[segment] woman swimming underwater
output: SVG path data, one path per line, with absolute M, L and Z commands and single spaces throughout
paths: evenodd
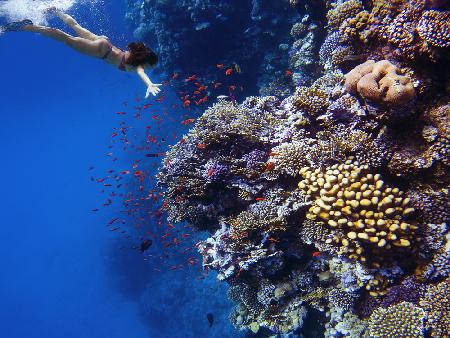
M 73 36 L 66 33 L 61 30 L 39 25 L 35 25 L 29 20 L 25 20 L 9 24 L 2 29 L 5 31 L 25 31 L 38 33 L 61 42 L 84 54 L 101 59 L 117 67 L 122 71 L 135 71 L 147 86 L 146 99 L 151 94 L 155 96 L 159 93 L 161 84 L 156 84 L 152 82 L 145 72 L 144 68 L 153 67 L 158 63 L 158 56 L 142 42 L 133 42 L 127 45 L 128 50 L 124 51 L 112 44 L 106 36 L 99 36 L 80 26 L 74 18 L 52 7 L 48 12 L 53 13 L 74 30 L 77 36 Z

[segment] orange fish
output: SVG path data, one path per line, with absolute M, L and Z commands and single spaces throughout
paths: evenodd
M 320 256 L 320 252 L 318 251 L 314 251 L 312 254 L 313 257 L 317 257 Z
M 225 71 L 225 75 L 227 76 L 231 75 L 231 74 L 233 70 L 230 68 Z
M 205 149 L 206 148 L 206 144 L 202 143 L 198 144 L 197 143 L 197 148 L 201 149 Z
M 219 69 L 223 69 L 224 67 L 224 65 L 222 64 L 218 64 L 215 66 Z
M 288 70 L 285 71 L 285 75 L 288 76 L 289 76 L 293 75 L 293 71 L 288 69 Z
M 197 78 L 197 76 L 195 75 L 193 75 L 185 79 L 185 82 L 195 81 Z
M 189 100 L 185 100 L 183 103 L 183 107 L 186 108 L 188 108 L 190 105 L 191 101 Z
M 265 201 L 265 198 L 261 197 L 257 197 L 256 200 L 257 201 Z
M 269 241 L 277 243 L 280 242 L 280 241 L 272 237 L 268 237 L 268 239 Z
M 191 118 L 189 119 L 184 120 L 181 122 L 182 123 L 180 124 L 187 125 L 195 121 L 195 119 Z

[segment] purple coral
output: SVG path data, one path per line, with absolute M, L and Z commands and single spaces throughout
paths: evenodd
M 425 291 L 425 285 L 420 283 L 413 277 L 409 277 L 404 280 L 401 284 L 389 288 L 388 292 L 382 301 L 380 306 L 387 307 L 403 302 L 417 303 L 423 295 Z

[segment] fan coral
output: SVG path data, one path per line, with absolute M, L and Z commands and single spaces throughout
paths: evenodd
M 426 328 L 431 330 L 431 336 L 434 338 L 448 337 L 450 330 L 450 300 L 449 296 L 450 292 L 450 280 L 448 279 L 436 285 L 430 285 L 427 289 L 425 296 L 421 299 L 420 304 L 427 314 Z
M 370 60 L 356 67 L 345 76 L 345 86 L 348 91 L 353 94 L 360 94 L 363 98 L 375 103 L 381 104 L 385 104 L 389 106 L 400 106 L 411 102 L 415 97 L 415 91 L 412 80 L 407 76 L 401 75 L 399 69 L 387 60 L 377 62 Z
M 420 37 L 432 45 L 436 47 L 445 48 L 450 47 L 450 11 L 442 11 L 430 10 L 424 12 L 419 22 L 417 27 L 417 31 Z
M 360 166 L 358 162 L 348 160 L 343 164 L 330 166 L 326 170 L 303 168 L 300 172 L 304 179 L 299 184 L 299 188 L 304 190 L 308 196 L 315 198 L 314 203 L 309 210 L 307 218 L 325 223 L 337 232 L 334 241 L 340 244 L 342 252 L 347 253 L 350 258 L 357 258 L 364 262 L 368 260 L 375 262 L 380 258 L 378 252 L 396 247 L 407 247 L 411 246 L 417 226 L 407 223 L 403 219 L 413 214 L 415 210 L 409 206 L 409 198 L 403 198 L 403 192 L 396 188 L 392 188 L 386 185 L 379 174 L 374 175 L 367 172 L 368 166 Z
M 423 309 L 419 308 L 408 302 L 402 302 L 402 303 L 386 308 L 388 309 L 378 308 L 373 312 L 368 321 L 368 327 L 370 336 L 375 338 L 394 337 L 405 337 L 418 338 L 423 337 L 425 313 Z

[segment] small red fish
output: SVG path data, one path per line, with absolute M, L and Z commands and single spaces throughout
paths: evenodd
M 195 121 L 195 119 L 191 118 L 181 121 L 181 124 L 186 125 L 187 125 Z
M 206 144 L 202 143 L 198 143 L 200 144 L 197 144 L 197 148 L 200 149 L 205 149 L 206 148 Z
M 194 81 L 198 78 L 197 77 L 196 75 L 193 75 L 185 79 L 185 82 L 189 82 Z
M 313 257 L 319 257 L 321 253 L 318 251 L 314 251 L 312 254 Z
M 190 106 L 191 102 L 190 100 L 185 100 L 183 103 L 183 107 L 186 108 L 188 108 Z
M 256 201 L 265 201 L 266 199 L 262 197 L 258 197 L 257 196 Z
M 120 111 L 121 112 L 116 112 L 117 115 L 126 115 L 126 112 Z
M 219 69 L 223 69 L 224 67 L 224 65 L 222 64 L 218 64 L 215 66 Z
M 277 243 L 280 242 L 280 241 L 273 237 L 268 237 L 268 240 L 271 242 Z
M 288 69 L 288 70 L 285 71 L 285 75 L 288 76 L 289 76 L 293 75 L 293 71 Z
M 233 70 L 230 68 L 225 71 L 225 75 L 227 76 L 231 75 L 231 74 Z
M 266 166 L 265 170 L 267 171 L 271 170 L 275 167 L 275 163 L 273 162 L 268 162 L 266 165 Z

